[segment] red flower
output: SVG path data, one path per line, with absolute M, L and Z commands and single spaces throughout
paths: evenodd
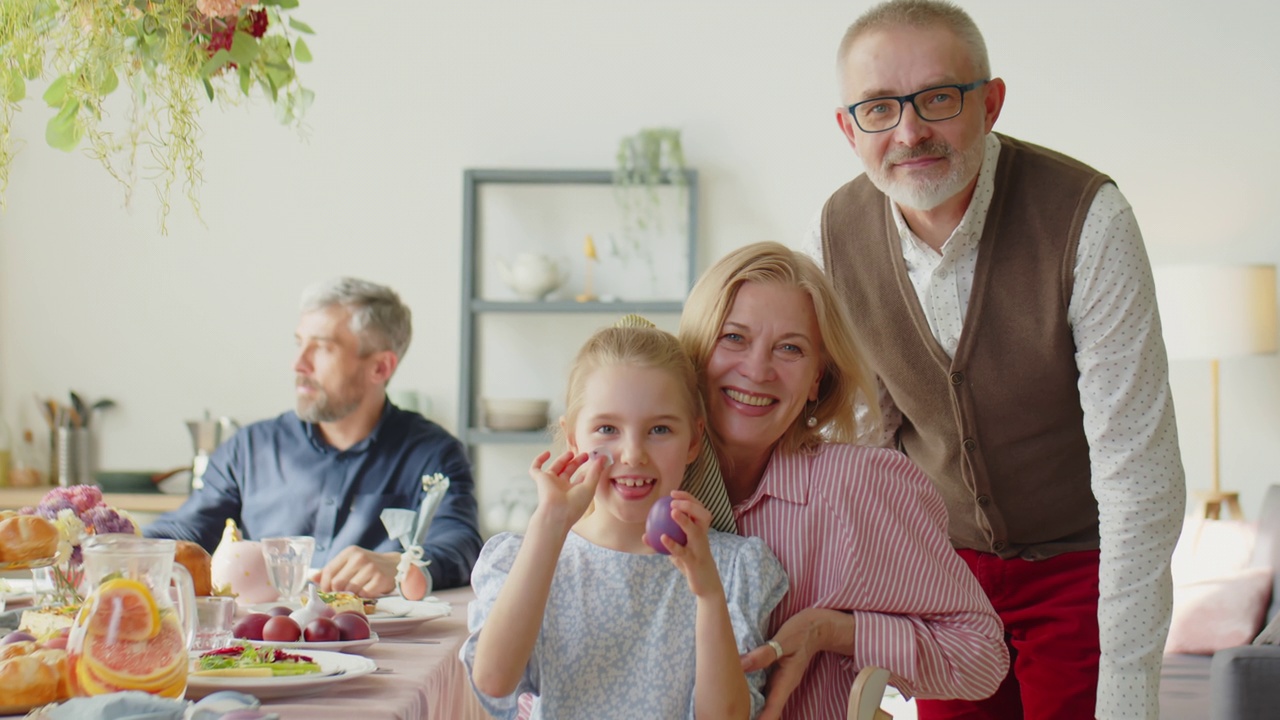
M 246 32 L 255 38 L 261 38 L 265 33 L 268 27 L 268 13 L 264 10 L 249 10 L 241 24 Z
M 207 48 L 208 54 L 212 57 L 219 50 L 230 50 L 234 39 L 235 26 L 233 25 L 212 33 Z

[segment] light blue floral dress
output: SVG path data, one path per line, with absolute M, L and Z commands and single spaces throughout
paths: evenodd
M 490 697 L 476 691 L 487 712 L 498 718 L 516 718 L 518 697 L 525 692 L 536 695 L 532 717 L 553 719 L 646 718 L 668 720 L 693 716 L 695 668 L 695 600 L 684 577 L 666 556 L 623 553 L 599 547 L 570 531 L 560 555 L 536 646 L 516 691 L 505 697 Z M 712 531 L 709 536 L 711 550 L 720 572 L 739 653 L 748 651 L 764 643 L 769 615 L 787 590 L 787 578 L 782 567 L 762 540 Z M 471 675 L 477 639 L 522 544 L 522 536 L 503 533 L 488 540 L 471 575 L 477 598 L 469 605 L 470 636 L 459 653 Z M 752 718 L 763 708 L 764 670 L 747 675 L 752 699 Z

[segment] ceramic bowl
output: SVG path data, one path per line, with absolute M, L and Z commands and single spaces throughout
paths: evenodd
M 481 402 L 484 419 L 484 426 L 491 430 L 500 431 L 527 431 L 544 429 L 548 423 L 549 400 L 541 399 L 483 398 Z

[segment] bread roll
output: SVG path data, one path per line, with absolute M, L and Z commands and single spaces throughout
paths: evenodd
M 60 701 L 70 698 L 73 693 L 69 668 L 69 659 L 66 649 L 41 648 L 29 656 L 53 668 L 57 674 L 58 680 L 55 700 Z
M 53 524 L 41 517 L 28 515 L 8 518 L 0 521 L 0 562 L 28 561 L 52 557 L 56 554 L 59 537 L 58 531 Z
M 2 645 L 0 645 L 0 661 L 28 655 L 34 652 L 38 649 L 37 642 L 24 640 Z
M 33 656 L 21 656 L 0 662 L 0 688 L 4 688 L 4 696 L 6 704 L 22 706 L 34 706 L 55 702 L 58 698 L 60 679 L 56 668 Z
M 175 560 L 186 568 L 192 576 L 195 596 L 208 596 L 212 594 L 211 566 L 211 555 L 199 545 L 193 542 L 179 540 L 176 544 Z

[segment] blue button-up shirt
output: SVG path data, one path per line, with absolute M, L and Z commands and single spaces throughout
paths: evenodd
M 144 530 L 144 535 L 195 541 L 211 553 L 219 542 L 228 517 L 236 521 L 246 539 L 306 534 L 316 539 L 313 567 L 321 567 L 346 546 L 354 545 L 381 552 L 402 551 L 399 541 L 389 538 L 379 516 L 384 508 L 418 509 L 424 496 L 422 476 L 440 473 L 450 478 L 449 488 L 432 521 L 423 545 L 434 589 L 465 585 L 481 548 L 471 466 L 461 443 L 437 424 L 386 402 L 379 422 L 367 438 L 341 452 L 326 442 L 316 425 L 301 421 L 293 411 L 247 426 L 213 452 L 203 479 L 204 484 L 178 509 L 164 515 Z

